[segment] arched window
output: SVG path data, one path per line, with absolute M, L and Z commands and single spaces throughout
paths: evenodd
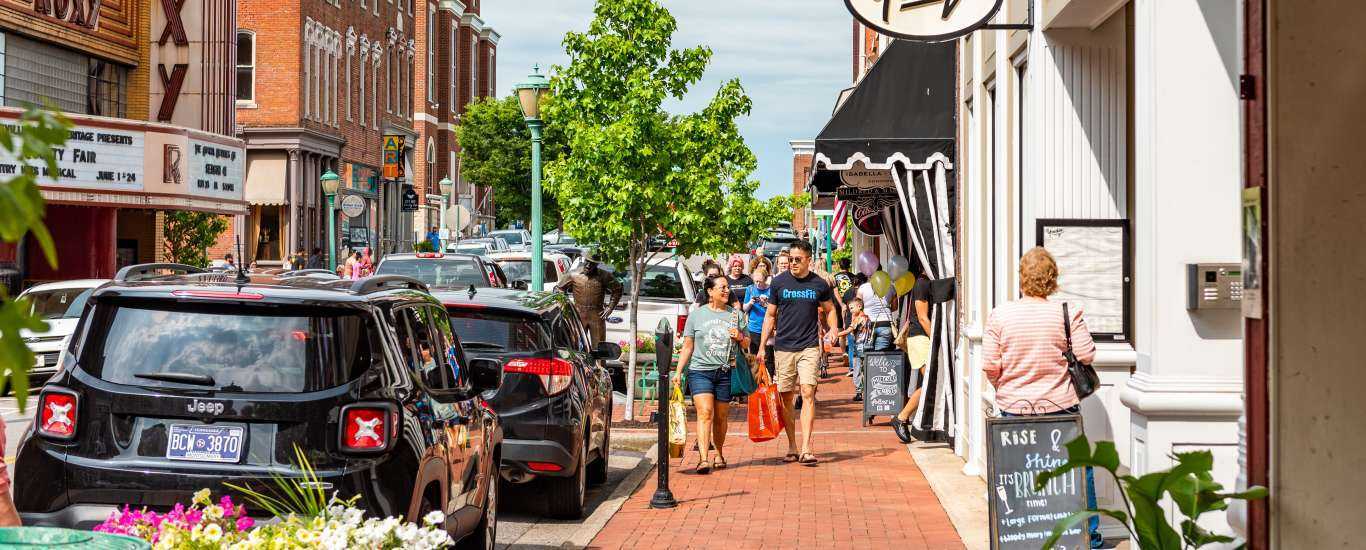
M 255 56 L 255 35 L 251 31 L 239 29 L 236 35 L 236 97 L 237 101 L 250 102 L 254 101 L 254 86 Z

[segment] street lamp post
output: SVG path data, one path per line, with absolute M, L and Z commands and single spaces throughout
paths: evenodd
M 329 170 L 321 176 L 320 181 L 323 192 L 327 198 L 328 248 L 329 270 L 336 272 L 335 199 L 339 186 L 340 177 L 334 172 Z
M 543 123 L 539 113 L 541 99 L 549 87 L 549 82 L 539 71 L 539 67 L 535 66 L 527 81 L 516 86 L 520 106 L 531 134 L 532 147 L 531 202 L 531 229 L 532 243 L 530 288 L 538 291 L 543 288 L 543 244 L 541 174 L 541 152 Z
M 447 233 L 446 216 L 449 206 L 449 202 L 448 198 L 451 192 L 453 184 L 452 180 L 447 176 L 440 180 L 438 184 L 441 196 L 441 211 L 439 215 L 439 226 L 438 241 L 441 242 L 441 250 L 435 250 L 435 252 L 444 252 L 446 248 L 446 242 L 449 238 Z M 457 216 L 456 225 L 456 231 L 460 231 L 460 222 Z

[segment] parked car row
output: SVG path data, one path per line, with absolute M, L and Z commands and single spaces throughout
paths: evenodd
M 582 516 L 586 484 L 604 480 L 610 447 L 611 387 L 604 360 L 621 354 L 615 343 L 593 346 L 565 294 L 512 290 L 499 264 L 471 255 L 428 253 L 385 256 L 373 277 L 351 282 L 327 273 L 284 272 L 236 281 L 232 276 L 174 264 L 130 265 L 109 281 L 83 281 L 33 287 L 26 293 L 54 327 L 47 334 L 26 336 L 34 346 L 56 342 L 58 357 L 50 379 L 38 392 L 36 419 L 20 443 L 14 469 L 14 500 L 26 524 L 89 528 L 122 504 L 164 511 L 202 487 L 226 492 L 225 482 L 265 490 L 276 475 L 300 477 L 301 466 L 293 463 L 295 446 L 304 450 L 327 492 L 360 497 L 359 505 L 377 515 L 417 519 L 433 509 L 447 513 L 446 529 L 464 545 L 489 548 L 496 534 L 499 478 L 518 484 L 545 478 L 548 513 L 564 519 Z

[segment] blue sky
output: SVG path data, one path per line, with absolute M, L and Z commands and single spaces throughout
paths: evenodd
M 751 116 L 739 121 L 746 140 L 758 158 L 759 167 L 754 176 L 762 182 L 759 195 L 766 198 L 791 191 L 791 139 L 813 138 L 831 114 L 837 92 L 850 84 L 851 15 L 840 0 L 663 0 L 680 24 L 674 38 L 676 48 L 705 44 L 713 49 L 713 59 L 704 78 L 681 103 L 668 107 L 677 112 L 692 112 L 704 105 L 724 80 L 738 76 L 755 104 Z M 538 62 L 543 68 L 568 62 L 559 43 L 567 30 L 584 31 L 592 17 L 593 0 L 486 0 L 482 7 L 482 18 L 502 35 L 497 58 L 499 94 L 506 94 L 529 73 L 532 65 Z

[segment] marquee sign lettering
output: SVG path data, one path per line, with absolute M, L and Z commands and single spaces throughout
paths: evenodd
M 93 31 L 98 29 L 100 13 L 101 0 L 35 0 L 33 4 L 33 10 L 37 13 Z
M 1003 0 L 845 0 L 848 9 L 859 21 L 883 34 L 894 37 L 927 42 L 950 40 L 967 34 L 987 24 L 1000 8 Z

